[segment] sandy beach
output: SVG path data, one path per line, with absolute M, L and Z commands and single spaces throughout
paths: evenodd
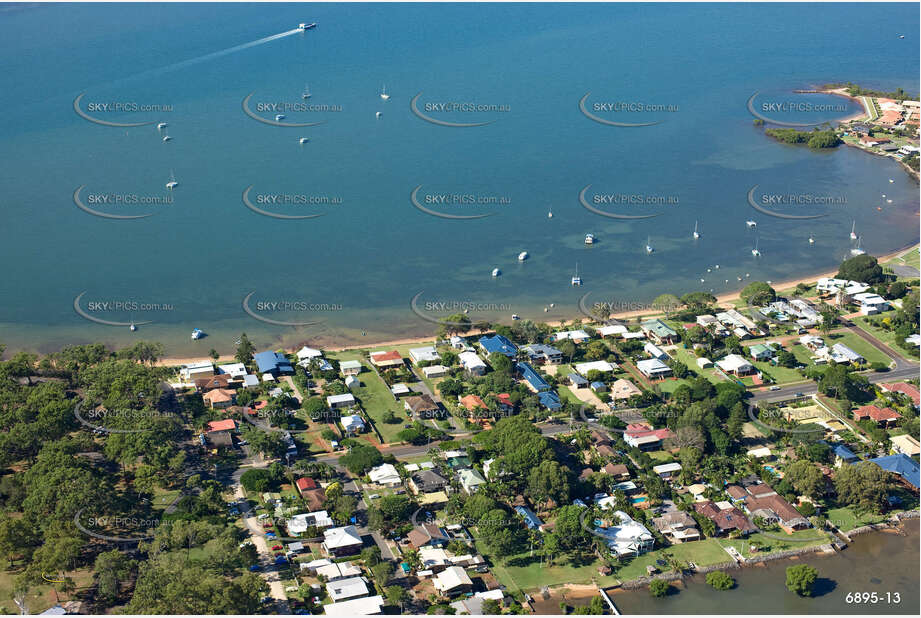
M 430 343 L 435 334 L 433 330 L 428 335 L 390 340 L 369 340 L 360 344 L 340 345 L 324 345 L 317 341 L 306 341 L 283 351 L 293 353 L 304 345 L 321 348 L 330 352 L 338 352 L 357 349 L 378 348 Z M 771 283 L 772 287 L 777 291 L 793 288 L 801 283 L 806 284 L 813 283 L 821 277 L 834 277 L 837 273 L 837 269 L 794 279 Z M 649 309 L 639 309 L 611 314 L 611 318 L 624 321 L 640 317 L 651 317 L 663 314 Z M 170 357 L 161 359 L 157 364 L 164 366 L 175 366 L 203 360 L 203 357 L 180 358 Z M 740 292 L 731 292 L 717 296 L 717 305 L 724 307 L 731 306 L 740 296 Z M 886 262 L 899 256 L 918 245 L 912 245 L 881 256 L 876 256 L 879 263 Z M 232 354 L 220 355 L 217 362 L 233 362 L 234 358 Z M 589 319 L 577 314 L 565 323 L 571 323 L 573 319 L 588 323 Z M 544 322 L 552 327 L 559 327 L 563 322 L 558 321 Z M 478 335 L 480 331 L 470 330 L 466 336 Z

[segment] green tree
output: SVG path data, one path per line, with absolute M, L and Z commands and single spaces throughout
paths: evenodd
M 651 595 L 656 598 L 664 597 L 668 593 L 671 586 L 668 581 L 660 578 L 654 578 L 649 583 L 649 591 Z
M 817 579 L 818 571 L 814 568 L 805 564 L 786 567 L 786 585 L 787 589 L 801 596 L 808 597 L 812 595 L 814 585 Z
M 736 581 L 726 572 L 717 570 L 707 573 L 706 578 L 706 583 L 715 589 L 720 590 L 728 590 L 734 587 Z
M 856 281 L 874 285 L 882 282 L 885 278 L 883 271 L 876 258 L 868 254 L 863 254 L 843 261 L 840 266 L 837 274 L 837 278 Z
M 761 306 L 773 302 L 776 298 L 776 292 L 769 284 L 759 281 L 754 281 L 746 286 L 740 293 L 740 298 L 748 303 L 752 305 Z

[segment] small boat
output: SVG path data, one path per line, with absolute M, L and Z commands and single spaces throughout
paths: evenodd
M 285 118 L 286 116 L 283 114 L 277 114 L 275 117 L 275 121 L 279 121 Z
M 891 199 L 887 199 L 887 203 L 892 203 L 892 200 Z
M 159 124 L 158 122 L 157 128 L 160 132 L 168 126 L 168 123 L 164 122 L 160 122 Z M 892 182 L 892 180 L 889 181 Z
M 131 323 L 129 327 L 129 330 L 133 332 L 137 330 L 137 326 L 133 323 Z
M 707 270 L 708 274 L 709 273 L 713 270 L 709 268 Z
M 720 267 L 719 263 L 718 265 L 717 263 L 714 267 L 715 269 L 719 269 Z
M 520 320 L 520 316 L 517 314 L 512 314 L 512 320 Z
M 386 93 L 386 87 L 382 85 L 382 89 L 380 94 L 380 98 L 385 101 L 390 99 L 390 95 Z
M 303 93 L 302 94 L 302 98 L 304 99 L 308 99 L 312 96 L 309 90 L 309 86 L 305 84 L 305 88 Z
M 904 39 L 905 37 L 905 35 L 899 35 L 899 39 Z
M 757 222 L 753 220 L 747 220 L 746 223 L 747 227 L 752 228 L 756 227 L 757 226 Z
M 380 118 L 382 116 L 382 112 L 378 111 L 377 113 L 376 111 L 376 118 Z
M 698 231 L 698 223 L 696 220 L 693 235 L 693 237 L 695 240 L 700 238 L 700 235 Z
M 576 274 L 571 279 L 571 286 L 581 286 L 583 282 L 579 274 L 579 265 L 577 262 L 576 269 Z M 553 303 L 549 306 L 553 307 Z
M 584 244 L 590 245 L 595 243 L 595 239 L 594 235 L 589 233 L 585 236 L 584 240 Z
M 650 239 L 651 238 L 647 237 L 647 242 L 645 248 L 646 254 L 650 254 L 654 252 L 654 249 L 651 244 Z
M 316 22 L 311 22 L 313 23 L 301 23 L 298 25 L 298 29 L 303 30 L 307 30 L 311 29 L 316 28 L 317 24 Z
M 197 328 L 196 328 L 192 330 L 191 338 L 192 340 L 196 340 L 200 339 L 204 337 L 204 333 L 201 329 Z
M 553 216 L 552 209 L 548 211 L 548 213 L 547 217 L 549 218 L 553 218 Z
M 850 239 L 853 240 L 857 240 L 858 238 L 857 234 L 856 233 L 856 222 L 855 220 L 852 224 L 852 229 L 850 233 Z
M 310 141 L 309 138 L 305 137 L 301 137 L 300 139 L 299 137 L 299 143 L 302 144 L 308 143 Z
M 756 257 L 760 257 L 761 253 L 758 248 L 758 240 L 756 237 L 756 241 L 755 246 L 751 251 L 752 256 Z
M 175 188 L 179 184 L 171 170 L 170 180 L 165 185 L 167 189 L 171 190 Z
M 702 277 L 700 280 L 701 283 L 704 283 L 705 281 L 704 277 L 703 279 Z
M 815 242 L 814 236 L 812 235 L 810 235 L 808 240 L 809 244 L 814 244 Z
M 856 247 L 851 249 L 850 251 L 851 255 L 856 256 L 865 255 L 866 251 L 860 248 L 860 240 L 858 237 L 857 241 L 857 245 Z
M 545 307 L 544 310 L 544 312 L 548 312 L 549 311 L 549 307 Z
M 747 272 L 745 275 L 746 278 L 749 278 L 750 276 L 749 272 L 748 274 Z
M 528 259 L 529 255 L 527 251 L 522 251 L 518 256 L 518 261 L 524 261 Z
M 494 277 L 498 277 L 501 273 L 500 269 L 498 268 L 494 268 L 492 271 L 491 276 Z
M 172 138 L 167 134 L 164 134 L 162 138 L 162 141 L 165 142 L 171 141 Z
M 888 181 L 890 182 L 888 183 L 893 183 L 894 181 L 894 180 L 890 178 Z

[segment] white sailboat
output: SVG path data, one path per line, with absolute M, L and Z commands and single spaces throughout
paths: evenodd
M 171 190 L 175 188 L 179 184 L 177 180 L 176 180 L 173 172 L 171 169 L 170 179 L 165 185 L 167 189 Z
M 309 142 L 310 141 L 309 138 L 305 137 L 303 137 L 299 138 L 299 144 L 305 144 Z
M 856 221 L 854 220 L 852 224 L 852 229 L 850 233 L 850 239 L 853 240 L 857 240 L 858 238 L 857 234 L 856 233 Z
M 552 207 L 548 212 L 547 218 L 553 218 Z
M 811 233 L 808 240 L 809 244 L 814 244 L 815 242 L 814 236 Z
M 309 90 L 309 85 L 305 84 L 305 88 L 303 93 L 302 96 L 303 99 L 308 99 L 312 96 Z
M 389 100 L 390 96 L 386 91 L 386 87 L 387 86 L 383 85 L 381 90 L 380 97 L 383 100 Z
M 693 235 L 693 237 L 695 240 L 700 238 L 700 235 L 698 231 L 698 223 L 696 220 Z
M 760 257 L 761 253 L 758 248 L 758 240 L 759 240 L 756 236 L 756 240 L 755 247 L 751 250 L 751 254 L 755 257 Z
M 518 261 L 524 261 L 528 259 L 529 255 L 527 251 L 522 251 L 518 256 Z
M 647 237 L 647 242 L 645 248 L 646 253 L 649 254 L 654 253 L 654 249 L 651 244 L 650 237 Z
M 757 226 L 757 222 L 753 220 L 747 220 L 746 223 L 747 227 L 751 228 L 755 228 Z
M 856 256 L 862 255 L 866 253 L 866 251 L 860 248 L 860 238 L 858 237 L 857 241 L 857 245 L 856 247 L 851 249 L 850 251 L 851 255 Z
M 167 142 L 171 140 L 172 138 L 166 133 L 168 132 L 164 130 L 162 140 L 163 142 Z
M 492 271 L 491 276 L 495 278 L 496 277 L 500 276 L 501 272 L 499 268 L 494 268 Z
M 582 286 L 582 280 L 579 274 L 579 265 L 577 261 L 576 268 L 576 274 L 572 277 L 571 282 L 571 286 Z

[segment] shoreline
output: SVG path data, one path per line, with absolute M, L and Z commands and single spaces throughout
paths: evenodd
M 326 346 L 305 340 L 289 348 L 284 348 L 284 352 L 293 353 L 305 345 L 322 349 L 328 352 L 340 352 L 380 347 L 390 347 L 430 343 L 435 335 L 434 327 L 428 334 L 397 339 L 371 340 L 357 344 L 351 344 Z M 825 271 L 807 276 L 803 276 L 770 284 L 777 291 L 794 287 L 801 283 L 809 284 L 823 277 L 835 277 L 837 270 Z M 662 313 L 651 309 L 638 309 L 612 313 L 610 318 L 624 321 L 644 316 L 662 315 Z M 158 361 L 155 365 L 166 366 L 180 365 L 202 360 L 202 356 L 195 357 L 166 357 Z M 917 242 L 875 258 L 881 263 L 891 260 L 918 246 Z M 741 292 L 728 292 L 717 296 L 716 306 L 724 306 L 739 299 Z M 589 319 L 579 313 L 574 318 L 544 322 L 552 327 L 559 327 L 563 322 L 570 323 L 575 319 L 581 323 Z M 222 354 L 216 362 L 233 361 L 233 354 Z M 479 331 L 471 330 L 468 335 L 479 335 Z

